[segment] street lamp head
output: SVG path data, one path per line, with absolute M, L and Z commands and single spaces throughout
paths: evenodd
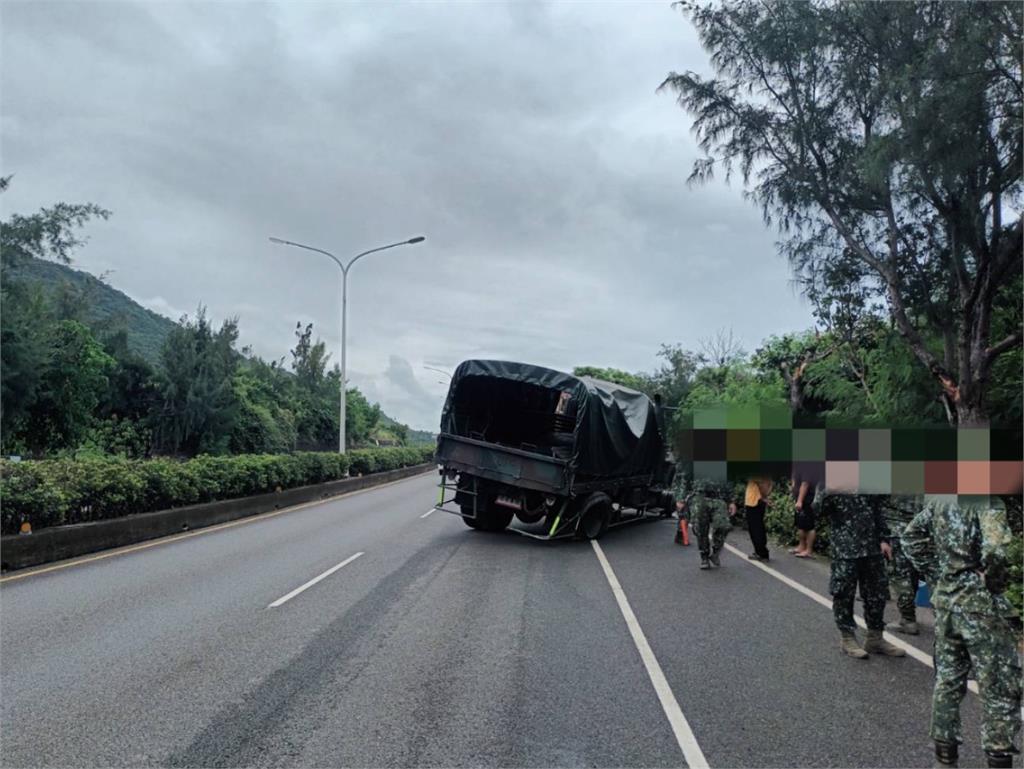
M 271 236 L 269 239 L 272 242 L 276 244 L 286 244 L 286 241 L 283 240 L 279 238 Z
M 414 244 L 422 242 L 425 240 L 425 236 L 417 236 L 407 241 L 407 244 Z

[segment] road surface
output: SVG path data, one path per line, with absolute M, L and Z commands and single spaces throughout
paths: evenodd
M 429 474 L 336 499 L 110 554 L 6 576 L 0 584 L 2 766 L 660 766 L 764 767 L 785 766 L 932 766 L 932 747 L 927 735 L 932 671 L 927 664 L 931 632 L 912 640 L 920 658 L 853 660 L 840 655 L 830 610 L 797 588 L 827 595 L 827 569 L 781 555 L 762 570 L 730 550 L 718 571 L 699 572 L 697 548 L 674 546 L 672 520 L 612 529 L 596 548 L 585 542 L 542 543 L 511 534 L 470 531 L 455 515 L 431 511 L 437 476 Z M 981 765 L 978 699 L 970 693 L 964 707 L 966 738 L 961 765 Z M 728 541 L 745 553 L 745 531 L 733 530 Z

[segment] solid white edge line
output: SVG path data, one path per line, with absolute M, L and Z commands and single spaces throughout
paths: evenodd
M 725 548 L 752 566 L 756 567 L 825 607 L 831 610 L 832 606 L 831 599 L 819 594 L 787 576 L 760 562 L 749 560 L 743 552 L 730 544 L 726 543 Z M 895 646 L 904 650 L 906 654 L 929 667 L 934 669 L 934 662 L 932 657 L 918 648 L 887 632 L 883 632 L 883 637 Z M 978 695 L 978 686 L 976 681 L 970 679 L 967 689 Z M 854 619 L 859 627 L 866 628 L 866 623 L 860 616 L 855 614 Z
M 651 648 L 609 563 L 597 541 L 591 539 L 591 544 L 596 554 L 639 653 L 688 766 L 692 769 L 707 769 L 709 765 L 677 701 Z
M 435 513 L 436 508 L 431 508 L 423 514 L 419 516 L 422 519 L 427 517 L 433 513 L 434 511 Z
M 364 554 L 364 552 L 358 552 L 297 588 L 270 604 L 267 608 L 276 608 L 319 582 L 358 558 Z

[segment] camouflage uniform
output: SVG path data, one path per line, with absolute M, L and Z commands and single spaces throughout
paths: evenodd
M 935 679 L 930 736 L 939 743 L 961 743 L 960 706 L 972 666 L 978 681 L 983 705 L 982 742 L 986 752 L 997 754 L 1017 752 L 1013 742 L 1021 727 L 1021 669 L 1011 625 L 1014 610 L 1002 592 L 1007 583 L 1007 546 L 1011 541 L 1004 504 L 996 498 L 979 497 L 941 498 L 930 500 L 904 531 L 904 547 L 909 559 L 932 587 L 932 603 L 935 609 Z
M 866 625 L 871 630 L 881 631 L 884 627 L 884 610 L 888 597 L 888 581 L 880 544 L 889 540 L 889 533 L 877 498 L 869 495 L 840 494 L 832 492 L 825 495 L 821 502 L 821 512 L 829 518 L 832 553 L 830 592 L 833 597 L 833 614 L 841 633 L 855 633 L 854 605 L 858 583 L 863 600 Z
M 691 503 L 691 520 L 694 525 L 701 557 L 706 558 L 712 555 L 716 555 L 722 549 L 727 534 L 731 527 L 728 516 L 727 505 L 723 500 L 706 492 L 698 492 Z
M 918 573 L 905 554 L 902 542 L 902 533 L 923 505 L 923 498 L 907 495 L 883 498 L 881 503 L 888 528 L 891 534 L 892 558 L 888 565 L 888 574 L 891 586 L 896 598 L 896 602 L 902 619 L 908 622 L 916 622 L 916 608 L 915 601 L 919 578 Z
M 676 470 L 671 487 L 671 492 L 675 501 L 684 501 L 686 498 L 692 483 L 688 482 L 685 473 L 680 469 Z

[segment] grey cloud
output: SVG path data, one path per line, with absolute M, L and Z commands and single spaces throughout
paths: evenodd
M 648 370 L 662 341 L 692 345 L 715 328 L 731 326 L 750 350 L 768 333 L 806 326 L 811 316 L 790 288 L 788 267 L 774 255 L 773 237 L 735 186 L 686 187 L 685 179 L 696 154 L 686 115 L 657 86 L 668 71 L 707 67 L 691 29 L 668 4 L 338 4 L 3 3 L 2 123 L 5 173 L 17 172 L 16 182 L 1 202 L 8 209 L 26 211 L 59 200 L 94 200 L 114 210 L 114 219 L 91 227 L 92 241 L 77 259 L 89 271 L 115 270 L 113 284 L 136 298 L 157 297 L 170 308 L 207 304 L 214 316 L 240 315 L 241 341 L 268 358 L 287 354 L 296 318 L 311 318 L 333 351 L 338 349 L 339 271 L 324 257 L 269 245 L 270 234 L 348 254 L 421 233 L 427 242 L 372 256 L 353 269 L 350 279 L 349 368 L 381 383 L 384 410 L 415 409 L 407 418 L 416 426 L 434 426 L 444 393 L 421 365 L 484 354 L 568 368 L 582 363 Z M 397 404 L 400 388 L 389 380 L 392 356 L 406 361 L 427 394 Z

